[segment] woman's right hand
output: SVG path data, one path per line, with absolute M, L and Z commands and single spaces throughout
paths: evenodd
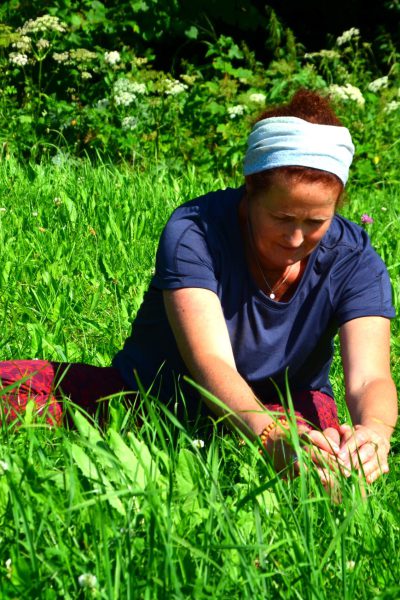
M 331 488 L 334 484 L 339 471 L 345 475 L 349 473 L 346 465 L 339 457 L 341 438 L 340 432 L 334 428 L 330 427 L 322 431 L 314 430 L 309 431 L 306 435 L 307 440 L 312 443 L 308 446 L 308 451 L 313 462 L 314 463 L 321 481 L 326 488 Z

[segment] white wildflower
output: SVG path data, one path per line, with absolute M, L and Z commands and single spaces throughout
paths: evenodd
M 369 91 L 376 93 L 377 92 L 381 89 L 387 88 L 389 83 L 388 78 L 388 76 L 383 76 L 383 77 L 376 79 L 369 83 L 368 87 L 367 85 Z
M 384 112 L 389 113 L 390 113 L 397 110 L 400 106 L 400 102 L 395 100 L 389 102 L 384 109 Z
M 127 92 L 131 91 L 130 87 L 131 81 L 125 78 L 119 78 L 114 82 L 113 86 L 113 90 L 114 94 L 117 94 L 121 92 Z
M 6 575 L 9 580 L 12 576 L 12 562 L 11 558 L 8 558 L 5 562 L 6 571 Z
M 53 200 L 54 204 L 57 206 L 61 205 L 62 203 L 62 199 L 59 197 L 55 197 Z
M 148 58 L 144 57 L 134 57 L 133 61 L 137 66 L 141 66 L 148 63 Z
M 121 125 L 122 125 L 122 129 L 127 130 L 134 130 L 137 124 L 137 119 L 131 116 L 130 116 L 123 118 Z
M 60 21 L 59 17 L 48 15 L 44 15 L 35 19 L 31 19 L 24 23 L 24 24 L 18 31 L 22 34 L 32 33 L 49 32 L 63 33 L 66 32 L 67 28 L 66 24 Z
M 120 62 L 121 60 L 121 56 L 119 52 L 117 51 L 111 51 L 109 52 L 105 52 L 104 57 L 105 62 L 112 66 L 113 66 Z
M 197 79 L 197 76 L 195 75 L 183 74 L 180 76 L 183 81 L 190 86 L 191 85 L 193 85 Z
M 99 99 L 96 104 L 96 108 L 100 110 L 104 110 L 105 109 L 109 106 L 110 102 L 107 98 L 102 98 L 104 99 Z
M 330 94 L 336 98 L 345 101 L 353 101 L 361 107 L 363 107 L 365 103 L 365 100 L 359 88 L 356 87 L 350 84 L 346 84 L 342 86 L 334 84 L 330 85 L 328 89 Z
M 93 589 L 97 587 L 97 579 L 95 575 L 88 573 L 84 573 L 78 577 L 78 581 L 79 585 L 83 588 L 89 589 Z
M 76 49 L 72 49 L 69 53 L 70 58 L 74 61 L 78 63 L 86 63 L 91 62 L 97 59 L 97 55 L 96 53 L 91 51 L 84 48 L 78 48 Z
M 3 473 L 10 470 L 10 466 L 9 465 L 6 461 L 0 460 L 0 467 Z
M 60 53 L 53 53 L 53 55 L 52 56 L 55 61 L 61 63 L 65 62 L 69 60 L 69 53 L 67 52 L 64 52 Z
M 115 82 L 113 86 L 114 100 L 117 105 L 128 106 L 133 103 L 136 99 L 138 95 L 142 95 L 146 93 L 146 87 L 144 83 L 140 83 L 123 78 L 118 78 Z
M 341 36 L 338 37 L 336 41 L 337 45 L 340 46 L 344 45 L 350 42 L 353 38 L 357 38 L 360 36 L 360 32 L 358 28 L 353 27 L 348 30 L 344 31 Z
M 7 208 L 5 207 L 0 207 L 0 212 L 6 212 L 7 210 Z
M 205 444 L 204 440 L 200 439 L 196 439 L 192 440 L 192 446 L 198 449 L 204 448 Z
M 266 95 L 262 93 L 252 93 L 251 95 L 250 93 L 249 100 L 252 102 L 259 104 L 264 104 L 266 99 Z
M 38 213 L 39 212 L 36 211 L 32 212 L 32 216 L 35 217 L 39 216 L 38 215 Z
M 130 82 L 130 90 L 131 92 L 139 95 L 143 95 L 146 94 L 147 90 L 146 86 L 144 83 L 134 82 Z
M 242 105 L 240 104 L 232 107 L 228 107 L 228 109 L 227 110 L 230 117 L 232 119 L 236 118 L 238 116 L 242 116 L 243 115 L 245 111 L 245 107 Z
M 21 35 L 19 39 L 14 43 L 13 42 L 12 47 L 18 50 L 23 53 L 27 53 L 31 51 L 31 42 L 32 42 L 30 37 L 25 35 Z
M 39 40 L 38 41 L 36 45 L 39 50 L 44 50 L 48 48 L 50 46 L 50 42 L 47 39 L 43 38 Z
M 187 88 L 188 90 L 188 85 L 181 82 L 177 80 L 166 79 L 165 82 L 165 94 L 168 95 L 174 96 L 183 93 Z
M 313 58 L 318 57 L 325 58 L 329 60 L 332 60 L 340 58 L 340 54 L 336 50 L 328 49 L 321 49 L 321 50 L 317 52 L 305 53 L 304 56 L 305 59 Z
M 131 93 L 132 92 L 121 92 L 113 97 L 117 106 L 128 106 L 133 103 L 136 99 L 136 95 Z
M 86 71 L 82 71 L 81 76 L 83 80 L 87 80 L 92 79 L 92 74 L 90 72 Z
M 350 560 L 346 561 L 346 569 L 349 571 L 353 571 L 356 565 L 355 561 L 353 560 Z
M 384 213 L 385 212 L 388 210 L 387 207 L 383 206 L 382 205 L 381 209 Z
M 11 52 L 9 55 L 9 61 L 13 64 L 17 66 L 25 66 L 28 62 L 28 57 L 26 54 L 15 52 Z

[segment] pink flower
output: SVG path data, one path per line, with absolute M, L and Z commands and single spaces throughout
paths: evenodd
M 367 214 L 363 214 L 361 217 L 361 223 L 364 224 L 372 224 L 374 221 L 374 219 L 370 216 Z

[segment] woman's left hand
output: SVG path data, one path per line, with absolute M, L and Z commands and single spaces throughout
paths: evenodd
M 390 448 L 390 444 L 387 439 L 372 429 L 362 425 L 356 425 L 354 428 L 347 424 L 340 425 L 340 432 L 341 440 L 339 456 L 349 471 L 354 468 L 363 473 L 368 483 L 372 483 L 380 476 L 389 471 L 388 462 L 388 456 Z

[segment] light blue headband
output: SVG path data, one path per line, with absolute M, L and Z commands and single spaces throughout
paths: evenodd
M 296 117 L 271 117 L 257 122 L 249 136 L 248 145 L 244 163 L 244 175 L 249 175 L 274 168 L 285 166 L 299 166 L 310 167 L 332 173 L 338 176 L 341 181 L 346 184 L 350 167 L 354 153 L 354 147 L 349 130 L 343 126 L 338 126 L 314 124 Z

